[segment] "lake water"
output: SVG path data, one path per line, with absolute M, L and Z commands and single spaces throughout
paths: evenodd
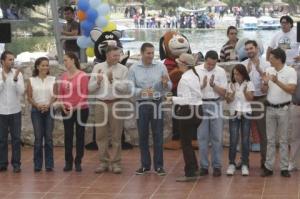
M 209 50 L 215 50 L 219 52 L 222 46 L 227 41 L 226 30 L 204 29 L 194 29 L 190 30 L 180 30 L 189 40 L 193 52 L 201 51 L 203 54 Z M 13 38 L 12 43 L 8 44 L 6 48 L 17 54 L 26 51 L 50 51 L 55 49 L 55 42 L 54 37 L 29 37 L 27 38 Z M 139 54 L 139 49 L 143 42 L 149 42 L 153 43 L 158 54 L 159 39 L 166 31 L 166 30 L 136 29 L 138 30 L 128 30 L 127 32 L 128 36 L 136 38 L 136 41 L 132 42 L 128 42 L 123 44 L 125 50 L 130 50 L 132 54 Z M 275 33 L 280 30 L 267 30 L 247 31 L 239 30 L 239 38 L 247 37 L 250 38 L 259 38 L 263 43 L 265 50 Z

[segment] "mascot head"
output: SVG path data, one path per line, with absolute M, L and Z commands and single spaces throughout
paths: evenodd
M 106 50 L 107 46 L 116 46 L 122 49 L 122 45 L 119 39 L 122 35 L 122 33 L 121 32 L 117 30 L 104 32 L 99 28 L 97 28 L 97 27 L 93 29 L 90 34 L 92 39 L 94 43 L 94 52 L 97 59 L 97 62 L 104 62 L 106 59 Z M 124 64 L 123 62 L 124 60 L 119 62 L 125 65 L 127 60 L 127 58 Z
M 161 60 L 168 58 L 172 59 L 176 59 L 177 58 L 183 53 L 191 53 L 191 50 L 190 45 L 186 37 L 183 35 L 177 32 L 173 31 L 169 31 L 165 33 L 163 37 L 161 37 L 159 45 L 160 57 Z

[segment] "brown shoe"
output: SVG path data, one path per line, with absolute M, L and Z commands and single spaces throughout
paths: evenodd
M 172 140 L 164 144 L 164 149 L 171 150 L 177 150 L 181 149 L 181 145 L 180 140 Z

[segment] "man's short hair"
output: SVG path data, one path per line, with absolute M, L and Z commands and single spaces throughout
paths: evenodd
M 64 12 L 70 11 L 70 12 L 74 14 L 75 11 L 74 10 L 71 6 L 67 6 L 65 7 L 64 8 Z
M 11 51 L 5 50 L 1 55 L 1 60 L 5 61 L 4 60 L 6 59 L 7 55 L 14 55 Z
M 280 23 L 283 22 L 281 21 L 285 19 L 288 23 L 292 24 L 291 25 L 291 29 L 293 27 L 293 23 L 294 23 L 292 18 L 290 16 L 286 15 L 284 17 L 283 15 L 280 19 Z
M 106 50 L 106 54 L 107 54 L 112 51 L 116 51 L 121 49 L 120 48 L 116 46 L 107 46 Z
M 211 50 L 207 52 L 205 56 L 205 60 L 207 60 L 209 58 L 214 60 L 218 60 L 218 53 L 216 51 L 212 50 Z
M 256 41 L 254 40 L 248 40 L 245 42 L 245 46 L 249 44 L 251 44 L 255 47 L 258 47 L 258 45 Z
M 280 48 L 275 48 L 277 49 L 273 49 L 270 51 L 270 55 L 271 53 L 276 59 L 280 59 L 283 64 L 285 64 L 286 60 L 286 55 L 285 51 Z
M 142 54 L 145 50 L 147 49 L 145 48 L 154 48 L 154 45 L 150 43 L 146 43 L 148 42 L 144 43 L 143 43 L 140 50 Z
M 234 26 L 229 26 L 227 29 L 227 35 L 229 35 L 230 30 L 234 30 L 238 31 L 236 27 Z

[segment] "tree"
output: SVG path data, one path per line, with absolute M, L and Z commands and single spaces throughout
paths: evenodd
M 39 5 L 44 4 L 50 1 L 48 0 L 1 0 L 1 6 L 10 6 L 8 5 L 12 4 L 16 5 L 19 8 L 34 8 L 35 5 Z

